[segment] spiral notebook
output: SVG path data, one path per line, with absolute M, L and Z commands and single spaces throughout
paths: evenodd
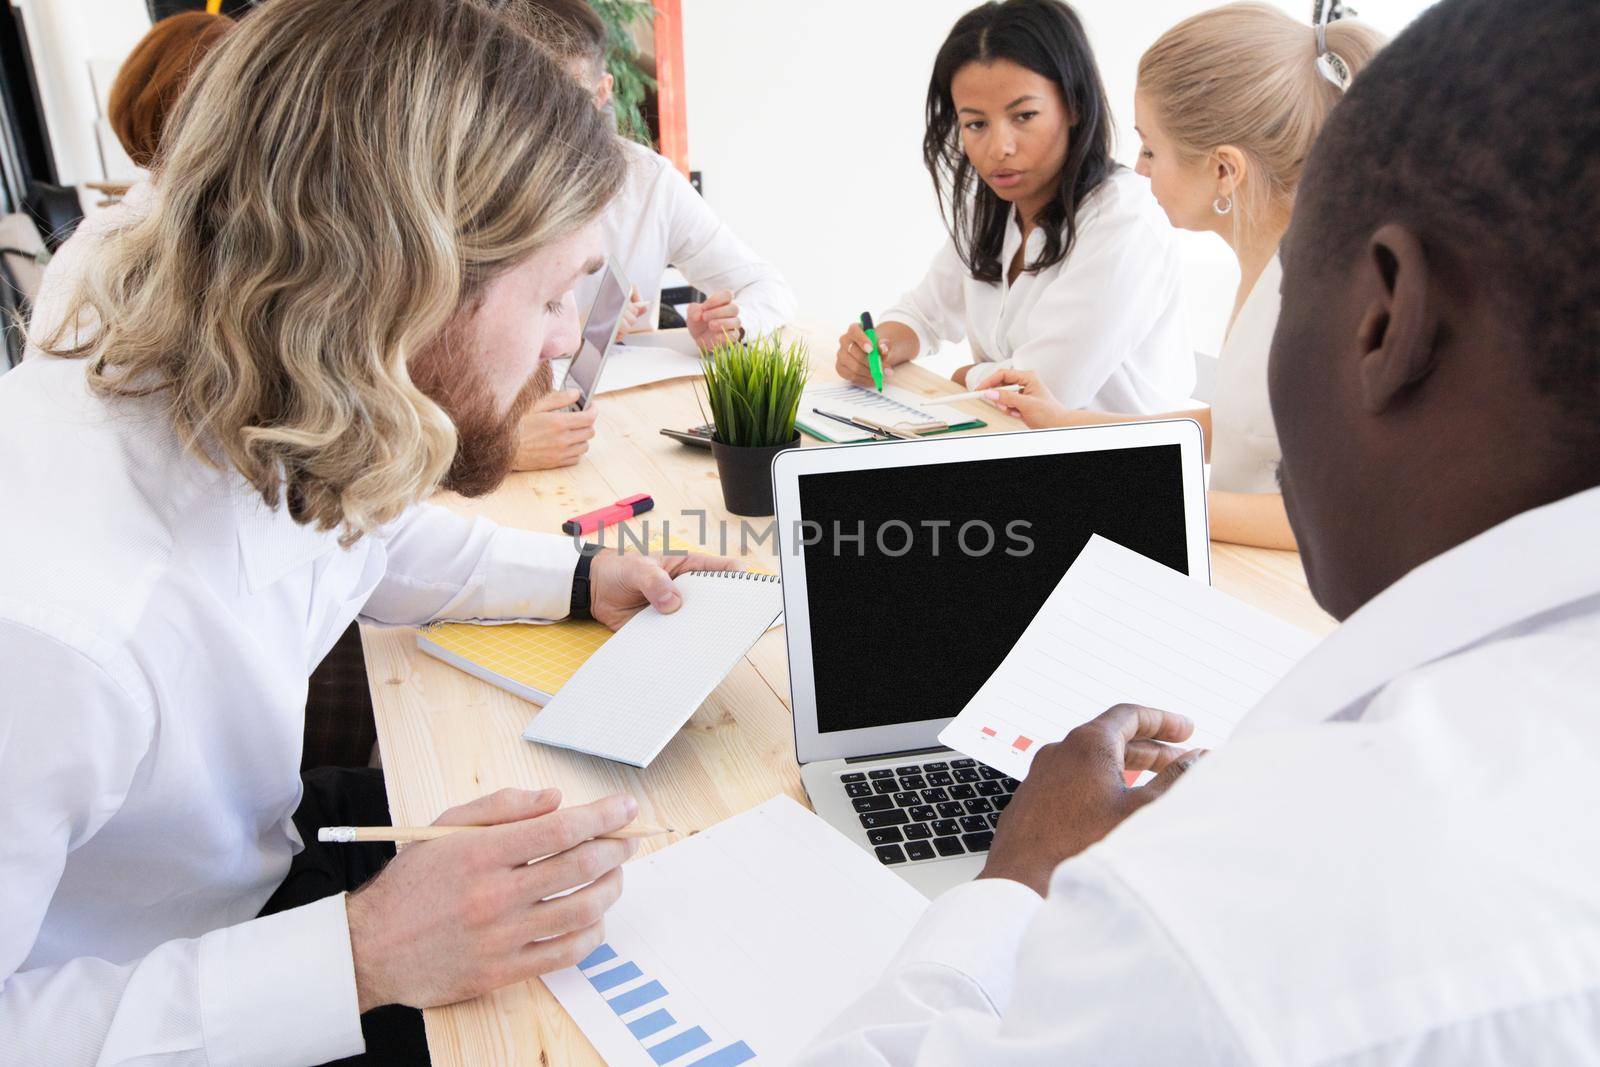
M 673 579 L 682 596 L 682 607 L 668 616 L 646 607 L 592 654 L 527 726 L 522 735 L 526 740 L 573 750 L 642 768 L 649 764 L 782 612 L 781 587 L 777 576 L 744 571 L 686 573 Z

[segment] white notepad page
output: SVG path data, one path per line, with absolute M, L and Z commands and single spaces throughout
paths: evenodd
M 779 796 L 700 833 L 625 864 L 626 890 L 606 917 L 606 941 L 578 966 L 542 978 L 607 1063 L 614 1067 L 779 1065 L 791 1062 L 816 1032 L 877 980 L 929 902 L 907 883 L 788 796 Z
M 690 572 L 673 579 L 682 596 L 681 608 L 666 616 L 647 606 L 594 653 L 528 725 L 522 736 L 527 740 L 562 747 L 640 767 L 646 767 L 782 612 L 782 588 L 776 576 L 743 572 Z
M 1264 612 L 1104 538 L 1095 535 L 1068 571 L 1000 666 L 938 738 L 944 744 L 1019 779 L 1024 777 L 1039 746 L 1062 739 L 1069 731 L 1119 703 L 1135 703 L 1183 714 L 1195 721 L 1195 733 L 1184 747 L 1215 747 L 1230 735 L 1235 725 L 1319 639 Z

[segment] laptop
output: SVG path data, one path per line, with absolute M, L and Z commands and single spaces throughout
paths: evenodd
M 1096 533 L 1185 573 L 1210 580 L 1202 437 L 1192 419 L 803 449 L 781 453 L 774 459 L 773 474 L 796 753 L 814 811 L 930 897 L 977 874 L 1018 781 L 938 745 L 937 736 L 995 670 L 1090 538 Z
M 618 336 L 622 315 L 627 305 L 630 289 L 629 283 L 612 263 L 608 262 L 599 273 L 598 283 L 581 330 L 579 347 L 570 362 L 562 388 L 577 388 L 581 393 L 576 406 L 579 411 L 587 410 L 593 400 L 604 368 Z

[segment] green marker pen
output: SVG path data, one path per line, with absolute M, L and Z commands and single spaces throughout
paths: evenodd
M 869 364 L 876 390 L 881 392 L 884 385 L 882 362 L 879 343 L 870 312 L 862 312 L 860 319 L 861 324 L 871 343 L 871 349 L 869 353 Z

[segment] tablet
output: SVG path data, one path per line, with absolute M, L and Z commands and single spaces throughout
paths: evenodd
M 603 368 L 618 334 L 623 312 L 627 305 L 630 289 L 629 283 L 609 261 L 600 274 L 600 281 L 582 327 L 580 345 L 570 364 L 563 388 L 580 390 L 577 410 L 586 410 L 595 396 Z

